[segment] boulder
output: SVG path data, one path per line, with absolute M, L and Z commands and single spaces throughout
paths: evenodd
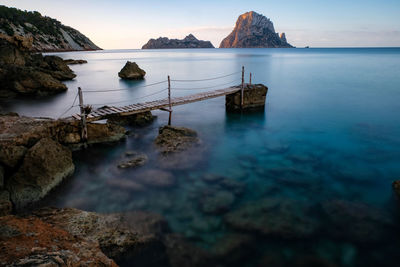
M 307 238 L 313 235 L 318 230 L 319 225 L 316 219 L 311 216 L 312 207 L 301 201 L 279 198 L 267 198 L 254 202 L 250 202 L 241 206 L 237 209 L 227 214 L 224 218 L 227 224 L 234 228 L 242 231 L 255 232 L 263 235 L 287 239 Z
M 10 195 L 8 191 L 1 189 L 0 190 L 0 216 L 4 216 L 10 214 L 12 210 L 12 204 L 10 200 Z
M 127 62 L 125 65 L 118 74 L 119 77 L 123 79 L 136 80 L 144 79 L 146 72 L 143 70 L 134 62 L 127 61 Z
M 72 154 L 70 150 L 49 138 L 43 138 L 28 150 L 21 166 L 18 170 L 7 182 L 6 188 L 7 188 L 11 195 L 11 199 L 17 209 L 22 208 L 44 197 L 49 191 L 55 187 L 65 178 L 73 174 L 74 170 L 74 165 L 72 161 Z
M 153 187 L 166 188 L 171 187 L 175 185 L 176 181 L 175 177 L 170 173 L 165 171 L 159 170 L 146 170 L 137 174 L 136 179 L 139 182 L 145 185 L 151 186 Z
M 193 146 L 200 143 L 200 142 L 195 131 L 184 127 L 170 126 L 164 126 L 159 128 L 159 134 L 155 140 L 155 143 L 160 152 L 164 154 L 184 151 Z
M 117 267 L 116 263 L 103 254 L 97 242 L 86 240 L 70 233 L 58 227 L 43 221 L 35 217 L 22 218 L 10 215 L 0 217 L 0 252 L 0 265 L 3 266 L 103 266 Z
M 0 162 L 6 166 L 10 168 L 13 168 L 17 166 L 22 160 L 24 156 L 27 151 L 27 148 L 23 146 L 13 145 L 3 145 L 3 146 L 0 144 L 1 151 L 0 156 Z
M 131 115 L 127 116 L 115 116 L 108 119 L 109 122 L 120 125 L 140 126 L 144 126 L 149 124 L 153 122 L 155 118 L 149 110 L 145 112 Z

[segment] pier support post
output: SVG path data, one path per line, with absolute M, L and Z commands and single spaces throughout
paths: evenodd
M 249 85 L 251 85 L 252 81 L 252 74 L 250 71 L 249 78 Z
M 169 109 L 169 116 L 168 125 L 171 125 L 172 110 L 171 97 L 171 90 L 170 77 L 168 74 L 168 93 Z
M 86 117 L 85 108 L 84 110 L 83 96 L 82 91 L 80 87 L 78 87 L 79 103 L 80 109 L 80 113 L 82 125 L 82 129 L 81 136 L 83 142 L 87 141 L 88 137 L 87 128 Z
M 241 109 L 244 105 L 244 66 L 242 66 L 242 76 L 241 91 Z

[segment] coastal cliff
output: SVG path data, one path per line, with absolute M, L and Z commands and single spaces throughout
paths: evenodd
M 266 17 L 253 11 L 240 15 L 237 21 L 234 29 L 221 43 L 219 47 L 222 48 L 292 48 L 293 46 L 288 43 L 284 32 L 279 37 L 279 34 L 275 32 L 274 26 L 272 21 Z
M 214 48 L 214 47 L 210 41 L 208 41 L 198 40 L 196 37 L 191 34 L 190 34 L 181 40 L 177 39 L 169 39 L 165 37 L 161 37 L 157 39 L 151 39 L 144 45 L 143 45 L 142 49 L 169 49 L 190 48 Z
M 4 38 L 7 36 L 21 36 L 32 39 L 32 45 L 31 50 L 45 52 L 54 51 L 63 51 L 86 50 L 101 50 L 90 39 L 78 31 L 68 26 L 64 25 L 55 19 L 46 16 L 42 16 L 39 12 L 35 11 L 31 12 L 21 10 L 0 5 L 0 38 Z

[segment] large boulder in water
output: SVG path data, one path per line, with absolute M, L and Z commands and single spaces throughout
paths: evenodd
M 55 187 L 65 178 L 73 174 L 74 170 L 74 165 L 72 161 L 72 152 L 67 148 L 49 138 L 43 138 L 27 151 L 21 166 L 18 170 L 8 181 L 6 187 L 11 195 L 11 199 L 17 209 L 25 207 L 31 203 L 39 200 L 44 197 L 47 193 Z
M 123 79 L 133 80 L 137 80 L 144 79 L 146 72 L 143 70 L 134 62 L 127 61 L 125 65 L 118 74 L 119 77 Z

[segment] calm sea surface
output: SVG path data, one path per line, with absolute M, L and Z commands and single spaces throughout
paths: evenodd
M 146 87 L 142 86 L 166 80 L 168 74 L 173 79 L 199 79 L 215 77 L 240 71 L 245 66 L 247 82 L 249 71 L 253 74 L 253 83 L 263 83 L 269 87 L 265 111 L 248 114 L 226 114 L 224 97 L 173 108 L 173 125 L 188 127 L 197 131 L 202 142 L 202 150 L 188 151 L 179 161 L 162 164 L 153 144 L 159 127 L 167 123 L 167 112 L 156 111 L 157 120 L 151 125 L 141 128 L 131 128 L 132 134 L 123 143 L 97 146 L 75 154 L 76 174 L 52 195 L 48 204 L 64 207 L 72 207 L 101 212 L 118 212 L 139 209 L 156 212 L 165 216 L 173 231 L 182 233 L 195 244 L 213 252 L 237 241 L 243 242 L 236 264 L 242 266 L 241 259 L 249 266 L 281 266 L 285 264 L 291 266 L 399 266 L 400 254 L 397 202 L 390 184 L 400 176 L 400 48 L 363 49 L 225 49 L 173 50 L 110 50 L 91 52 L 60 53 L 61 58 L 87 59 L 87 64 L 70 66 L 78 76 L 72 81 L 66 82 L 68 92 L 44 99 L 27 99 L 2 103 L 3 108 L 30 116 L 58 117 L 73 103 L 79 85 L 84 90 L 129 89 L 102 93 L 84 92 L 84 102 L 98 106 L 106 104 L 122 105 L 167 97 L 166 83 Z M 186 89 L 212 87 L 206 90 L 223 88 L 227 84 L 240 84 L 240 73 L 220 79 L 200 82 L 172 82 L 172 97 L 204 91 Z M 151 168 L 174 175 L 177 184 L 170 188 L 148 186 L 141 191 L 126 184 Z M 145 81 L 127 82 L 119 79 L 117 74 L 127 60 L 136 62 L 147 72 Z M 117 168 L 118 163 L 127 159 L 125 151 L 135 151 L 146 154 L 149 159 L 146 165 L 137 169 L 121 170 Z M 68 113 L 78 112 L 76 107 Z M 159 92 L 146 98 L 141 97 Z

